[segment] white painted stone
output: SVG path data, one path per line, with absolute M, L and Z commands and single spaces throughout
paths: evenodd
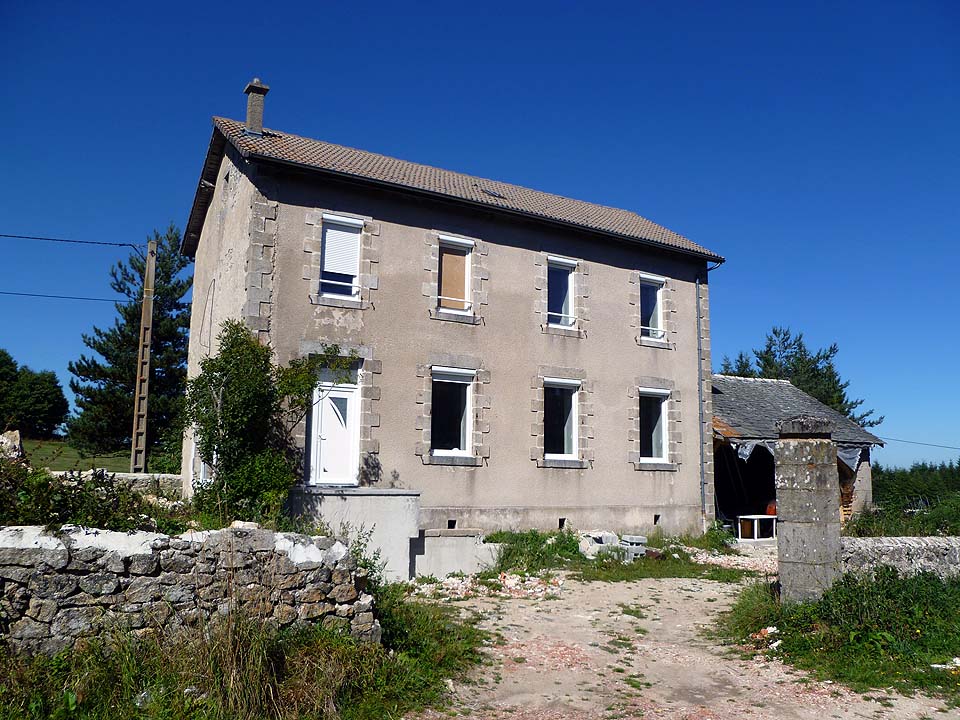
M 10 526 L 0 529 L 0 547 L 18 549 L 66 550 L 64 543 L 57 537 L 47 533 L 42 526 Z
M 69 536 L 72 549 L 96 548 L 115 553 L 120 557 L 128 557 L 136 555 L 148 555 L 152 553 L 151 544 L 158 539 L 166 539 L 166 535 L 143 531 L 129 532 L 123 532 L 86 528 L 75 526 L 65 526 L 61 529 Z
M 295 566 L 310 562 L 317 563 L 324 563 L 324 554 L 322 550 L 311 543 L 306 543 L 298 542 L 298 538 L 295 534 L 285 533 L 277 533 L 275 537 L 275 548 L 276 552 L 285 554 Z

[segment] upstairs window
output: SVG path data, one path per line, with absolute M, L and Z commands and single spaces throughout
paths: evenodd
M 356 299 L 359 295 L 359 269 L 360 243 L 363 221 L 358 219 L 324 214 L 322 222 L 322 250 L 320 291 L 321 295 Z
M 445 311 L 463 314 L 473 313 L 473 306 L 470 297 L 471 256 L 474 242 L 457 238 L 440 237 L 439 249 L 438 308 Z
M 662 297 L 665 279 L 656 276 L 640 274 L 640 336 L 660 340 L 665 339 L 662 314 Z
M 667 462 L 667 407 L 669 391 L 641 388 L 639 398 L 640 458 L 642 462 Z
M 431 396 L 431 454 L 468 456 L 472 454 L 472 387 L 476 371 L 456 368 L 439 367 L 435 366 L 431 372 L 432 381 Z
M 578 440 L 578 392 L 580 388 L 580 381 L 554 378 L 544 378 L 544 459 L 579 459 Z
M 548 260 L 547 295 L 547 319 L 549 325 L 564 327 L 572 327 L 576 321 L 576 317 L 574 305 L 574 288 L 576 269 L 577 265 L 576 261 L 550 256 Z

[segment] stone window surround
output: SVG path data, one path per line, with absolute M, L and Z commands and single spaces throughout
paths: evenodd
M 491 372 L 482 367 L 482 360 L 473 356 L 445 353 L 430 353 L 427 363 L 417 365 L 417 376 L 420 380 L 420 389 L 416 401 L 421 408 L 414 425 L 420 433 L 420 440 L 416 443 L 414 452 L 421 460 L 424 465 L 438 465 L 468 467 L 478 467 L 488 464 L 490 455 L 490 446 L 487 437 L 490 430 L 490 423 L 488 419 L 490 404 L 490 395 L 483 390 L 491 382 Z M 460 368 L 476 371 L 472 389 L 473 423 L 472 456 L 432 455 L 431 450 L 432 370 L 434 366 Z
M 303 248 L 306 257 L 301 278 L 310 282 L 308 297 L 311 304 L 315 305 L 363 310 L 373 306 L 374 291 L 379 288 L 379 276 L 377 270 L 381 256 L 380 237 L 380 224 L 373 221 L 372 217 L 333 209 L 314 208 L 305 213 L 305 229 Z M 320 293 L 321 279 L 323 214 L 333 215 L 360 220 L 364 222 L 360 237 L 360 256 L 358 282 L 360 286 L 359 299 L 327 297 Z
M 681 462 L 681 447 L 682 443 L 681 424 L 681 395 L 672 379 L 647 376 L 634 377 L 634 382 L 628 394 L 630 399 L 628 415 L 629 422 L 628 439 L 631 450 L 628 454 L 628 460 L 637 471 L 677 471 Z M 668 462 L 654 462 L 642 460 L 639 453 L 640 431 L 639 399 L 642 394 L 639 388 L 655 388 L 668 392 L 666 437 Z
M 337 344 L 346 355 L 355 352 L 360 360 L 360 376 L 359 380 L 360 402 L 360 436 L 358 466 L 359 474 L 363 472 L 365 455 L 379 455 L 380 443 L 375 436 L 381 423 L 378 409 L 381 398 L 380 376 L 382 372 L 382 361 L 375 359 L 375 352 L 371 346 L 317 341 L 300 341 L 300 357 L 306 357 L 312 354 L 321 354 L 324 345 Z M 293 432 L 297 446 L 304 448 L 303 485 L 310 487 L 328 487 L 309 485 L 310 470 L 308 457 L 307 421 L 306 417 Z M 359 484 L 364 485 L 364 477 L 359 477 Z
M 589 266 L 582 259 L 562 256 L 556 253 L 540 252 L 534 255 L 535 273 L 534 287 L 538 291 L 534 311 L 540 322 L 541 333 L 583 339 L 588 335 L 586 326 L 590 319 L 589 302 L 590 293 L 589 278 Z M 568 328 L 548 324 L 548 268 L 552 257 L 576 262 L 574 273 L 574 282 L 573 313 L 576 317 L 574 325 Z
M 630 273 L 630 299 L 629 303 L 633 309 L 630 314 L 630 327 L 636 331 L 635 339 L 638 345 L 646 347 L 675 350 L 678 335 L 677 306 L 674 296 L 675 290 L 675 284 L 672 278 L 635 270 Z M 661 339 L 642 336 L 640 328 L 641 284 L 651 284 L 650 278 L 657 278 L 662 280 L 661 302 L 661 315 L 665 337 Z
M 486 266 L 485 259 L 489 252 L 489 247 L 487 243 L 477 238 L 432 229 L 427 231 L 424 239 L 425 249 L 423 268 L 429 273 L 428 280 L 422 284 L 422 295 L 429 299 L 428 313 L 431 319 L 474 325 L 483 323 L 482 309 L 488 302 L 488 294 L 489 272 Z M 471 310 L 467 313 L 451 312 L 438 307 L 439 283 L 439 264 L 440 246 L 445 238 L 472 244 L 469 261 L 470 269 Z
M 583 469 L 591 468 L 595 457 L 590 441 L 594 438 L 594 428 L 592 424 L 594 413 L 591 397 L 593 390 L 593 382 L 587 379 L 585 369 L 540 365 L 536 374 L 531 379 L 531 388 L 534 392 L 534 398 L 531 402 L 531 412 L 533 416 L 531 427 L 531 435 L 535 443 L 530 449 L 530 459 L 536 463 L 538 468 Z M 581 381 L 577 396 L 578 448 L 579 460 L 562 459 L 549 459 L 545 458 L 544 421 L 544 378 L 560 378 Z

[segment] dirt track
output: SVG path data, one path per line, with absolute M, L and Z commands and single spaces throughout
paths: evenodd
M 777 661 L 739 659 L 739 655 L 703 636 L 718 612 L 728 607 L 738 590 L 736 585 L 697 580 L 668 579 L 620 583 L 582 583 L 566 581 L 560 599 L 519 599 L 475 598 L 457 602 L 483 614 L 482 627 L 500 633 L 503 642 L 488 649 L 491 662 L 476 675 L 476 683 L 454 687 L 454 706 L 460 716 L 481 719 L 551 720 L 643 717 L 670 720 L 740 720 L 747 718 L 782 718 L 786 720 L 960 718 L 958 710 L 943 711 L 940 701 L 872 692 L 869 699 L 833 684 L 814 681 Z M 453 713 L 430 712 L 420 717 L 437 719 Z M 642 617 L 624 614 L 624 606 Z

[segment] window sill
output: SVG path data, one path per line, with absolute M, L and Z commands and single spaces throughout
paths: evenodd
M 674 349 L 673 344 L 667 340 L 663 339 L 657 339 L 638 335 L 636 339 L 638 346 L 649 347 L 663 349 Z
M 538 467 L 543 468 L 572 469 L 585 469 L 589 468 L 589 464 L 587 460 L 573 459 L 542 458 L 537 461 Z
M 554 335 L 566 337 L 580 338 L 581 339 L 585 337 L 585 332 L 574 326 L 568 327 L 546 324 L 541 324 L 541 329 L 543 334 Z
M 322 306 L 343 308 L 352 309 L 365 309 L 369 306 L 363 300 L 331 297 L 322 295 L 310 294 L 310 304 Z
M 637 471 L 650 471 L 675 472 L 679 469 L 677 463 L 665 462 L 645 462 L 633 461 L 634 469 Z
M 431 455 L 423 455 L 421 459 L 424 465 L 437 465 L 467 467 L 477 467 L 481 466 L 483 462 L 482 458 L 474 456 L 442 455 Z
M 430 311 L 430 317 L 436 320 L 447 321 L 472 325 L 478 325 L 481 319 L 472 314 L 465 314 L 443 310 L 438 308 L 432 308 Z

